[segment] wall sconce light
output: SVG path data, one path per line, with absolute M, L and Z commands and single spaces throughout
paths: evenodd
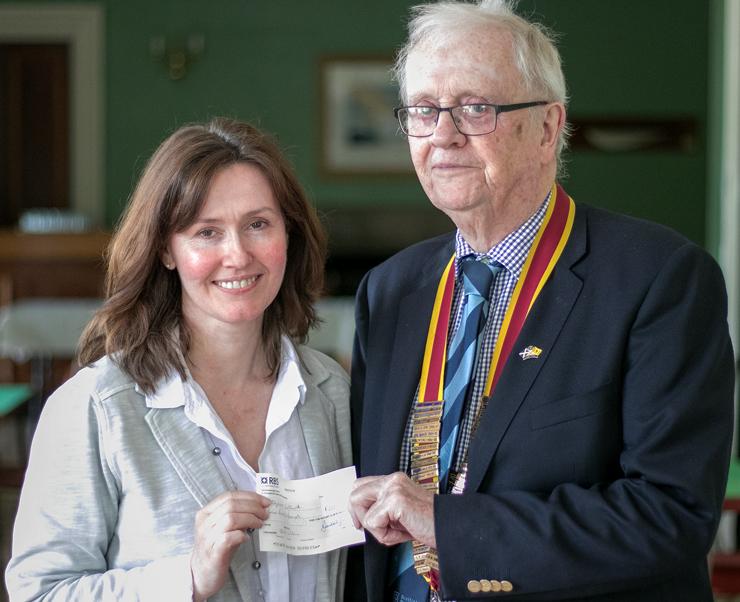
M 195 61 L 205 52 L 205 36 L 200 33 L 187 34 L 184 41 L 168 42 L 167 38 L 163 35 L 152 36 L 149 41 L 149 49 L 150 55 L 154 60 L 164 62 L 171 80 L 179 80 L 185 77 L 189 65 Z

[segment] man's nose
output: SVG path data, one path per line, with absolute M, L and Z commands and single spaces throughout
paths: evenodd
M 455 123 L 453 115 L 450 111 L 440 111 L 438 119 L 432 137 L 432 143 L 439 146 L 446 146 L 452 144 L 463 144 L 467 137 L 460 133 Z

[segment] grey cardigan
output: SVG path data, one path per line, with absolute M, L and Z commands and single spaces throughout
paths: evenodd
M 213 454 L 208 453 L 200 429 L 184 416 L 184 408 L 148 409 L 145 395 L 110 359 L 106 358 L 79 372 L 48 399 L 36 431 L 14 531 L 12 558 L 7 568 L 6 579 L 12 602 L 27 600 L 129 600 L 136 601 L 187 600 L 186 592 L 190 586 L 189 557 L 193 543 L 194 517 L 199 508 L 230 487 Z M 297 407 L 310 459 L 316 476 L 351 464 L 347 374 L 332 359 L 306 347 L 298 347 L 306 389 L 305 402 Z M 320 556 L 316 601 L 342 600 L 346 550 L 337 550 Z M 215 602 L 251 601 L 246 582 L 250 571 L 247 545 L 241 545 L 232 558 L 230 576 L 219 593 L 208 600 Z

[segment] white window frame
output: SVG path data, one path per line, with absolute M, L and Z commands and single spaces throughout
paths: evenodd
M 729 305 L 728 319 L 736 356 L 740 356 L 740 248 L 739 240 L 740 224 L 740 0 L 724 0 L 724 50 L 722 120 L 720 207 L 720 227 L 719 258 L 725 277 L 728 291 Z

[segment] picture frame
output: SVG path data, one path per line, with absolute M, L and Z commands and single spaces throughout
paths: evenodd
M 393 108 L 399 105 L 398 86 L 391 74 L 393 59 L 388 56 L 332 56 L 321 59 L 320 65 L 321 77 L 321 116 L 320 152 L 322 173 L 327 176 L 409 176 L 414 173 L 406 138 L 401 132 L 393 113 Z

